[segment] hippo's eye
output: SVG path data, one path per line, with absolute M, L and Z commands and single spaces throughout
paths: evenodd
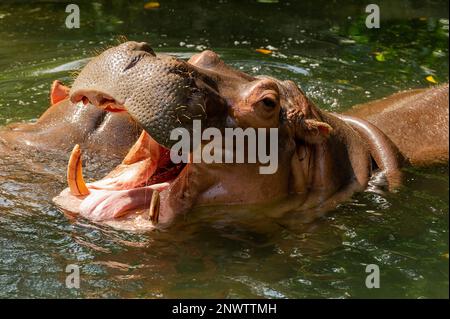
M 143 56 L 141 55 L 136 55 L 136 57 L 135 55 L 127 66 L 123 71 L 125 71 L 132 68 L 133 67 L 141 60 Z
M 267 97 L 265 98 L 261 101 L 264 105 L 265 106 L 269 108 L 275 108 L 277 105 L 276 101 L 272 100 L 274 99 L 268 98 Z

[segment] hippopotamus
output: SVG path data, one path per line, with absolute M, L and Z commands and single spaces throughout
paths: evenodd
M 58 153 L 65 154 L 72 149 L 74 144 L 82 145 L 86 155 L 93 155 L 118 162 L 115 158 L 123 158 L 138 138 L 142 130 L 130 116 L 126 113 L 119 114 L 107 112 L 92 105 L 81 105 L 70 102 L 69 97 L 70 88 L 56 79 L 51 85 L 50 96 L 50 106 L 35 123 L 15 123 L 0 129 L 0 149 L 2 153 L 9 153 L 13 151 L 22 152 L 26 154 L 31 150 L 42 152 L 53 155 Z
M 84 183 L 81 161 L 83 146 L 76 145 L 70 157 L 67 175 L 69 186 L 53 199 L 56 205 L 65 211 L 80 215 L 91 220 L 113 224 L 132 223 L 136 228 L 144 225 L 149 229 L 168 226 L 177 216 L 185 215 L 197 207 L 213 207 L 217 205 L 272 207 L 266 211 L 275 219 L 289 212 L 300 212 L 315 218 L 350 198 L 354 193 L 364 191 L 375 177 L 391 191 L 401 186 L 402 167 L 406 165 L 429 165 L 448 162 L 448 84 L 427 89 L 408 91 L 365 105 L 356 107 L 344 114 L 338 114 L 322 110 L 313 103 L 296 83 L 267 76 L 251 76 L 228 66 L 216 53 L 208 50 L 193 56 L 187 61 L 163 54 L 156 54 L 148 44 L 129 41 L 109 49 L 92 59 L 82 70 L 70 89 L 68 102 L 83 109 L 94 106 L 99 110 L 86 115 L 95 118 L 102 112 L 131 117 L 143 130 L 139 138 L 120 164 L 103 179 L 90 183 Z M 171 132 L 181 127 L 193 134 L 194 121 L 201 121 L 202 129 L 215 128 L 221 132 L 230 128 L 277 129 L 278 169 L 272 174 L 260 174 L 261 163 L 224 163 L 198 162 L 176 163 L 172 161 L 171 150 L 175 143 L 171 138 Z M 100 145 L 112 151 L 118 146 L 112 140 Z M 127 129 L 117 129 L 115 135 L 128 134 Z M 202 141 L 199 148 L 208 146 Z

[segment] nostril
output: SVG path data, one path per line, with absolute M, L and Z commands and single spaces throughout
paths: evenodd
M 79 101 L 81 101 L 85 106 L 88 105 L 90 103 L 93 105 L 98 106 L 100 107 L 111 103 L 115 103 L 115 100 L 111 98 L 105 97 L 101 95 L 93 95 L 89 96 L 83 95 Z
M 130 62 L 123 71 L 125 71 L 132 68 L 133 67 L 142 59 L 143 55 L 141 54 L 142 55 L 138 55 L 132 58 L 132 60 Z
M 99 98 L 99 103 L 98 105 L 100 106 L 105 105 L 111 103 L 115 103 L 114 99 L 104 98 L 104 97 L 100 99 Z
M 84 106 L 85 104 L 85 107 L 88 103 L 89 105 L 89 99 L 85 96 L 84 95 L 81 99 L 81 100 Z
M 152 55 L 152 56 L 156 56 L 155 52 L 153 50 L 148 43 L 144 42 L 139 42 L 141 43 L 137 43 L 135 48 L 134 49 L 134 50 L 139 51 L 143 51 L 148 53 Z

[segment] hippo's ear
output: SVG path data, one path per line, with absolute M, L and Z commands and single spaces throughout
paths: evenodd
M 53 105 L 65 99 L 69 96 L 69 92 L 70 90 L 67 86 L 63 85 L 60 81 L 56 80 L 52 83 L 52 84 L 50 92 L 50 101 L 51 105 Z
M 322 120 L 321 112 L 299 87 L 292 81 L 283 81 L 281 84 L 282 92 L 286 105 L 286 115 L 289 125 L 292 129 L 295 140 L 303 141 L 310 144 L 314 144 L 321 143 L 328 139 L 334 129 Z
M 309 144 L 316 144 L 321 143 L 328 139 L 332 133 L 333 129 L 330 125 L 317 119 L 309 118 L 311 119 L 306 119 L 303 114 L 303 113 L 297 110 L 295 110 L 288 113 L 288 119 L 294 134 L 296 140 L 301 140 Z
M 302 134 L 305 141 L 311 144 L 315 144 L 320 143 L 328 139 L 331 134 L 333 129 L 329 124 L 315 120 L 311 119 L 307 119 L 303 121 Z

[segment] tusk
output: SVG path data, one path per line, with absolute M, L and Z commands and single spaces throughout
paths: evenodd
M 151 158 L 156 164 L 160 157 L 159 144 L 151 138 L 151 136 L 143 130 L 140 136 L 127 154 L 122 163 L 128 165 L 133 164 L 144 159 Z
M 67 169 L 67 182 L 70 190 L 73 195 L 78 196 L 82 196 L 87 195 L 90 193 L 87 187 L 82 174 L 82 167 L 81 152 L 80 147 L 77 143 L 72 151 L 69 161 Z
M 152 194 L 152 196 L 149 211 L 149 219 L 154 225 L 158 224 L 159 219 L 160 207 L 160 192 L 156 190 L 154 190 Z

